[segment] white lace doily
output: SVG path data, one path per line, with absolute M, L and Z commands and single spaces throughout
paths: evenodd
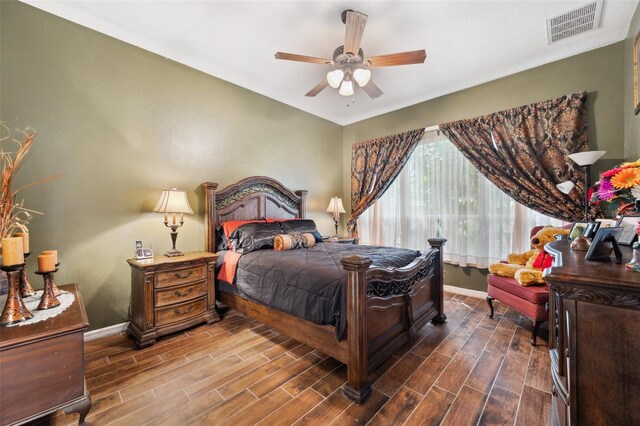
M 32 296 L 23 299 L 23 301 L 28 310 L 34 315 L 31 319 L 6 326 L 8 327 L 29 325 L 55 317 L 61 313 L 74 303 L 75 297 L 72 293 L 61 290 L 61 294 L 56 297 L 60 303 L 59 306 L 45 310 L 37 310 L 43 291 L 39 290 Z M 7 295 L 2 295 L 0 298 L 0 307 L 3 308 L 7 299 Z

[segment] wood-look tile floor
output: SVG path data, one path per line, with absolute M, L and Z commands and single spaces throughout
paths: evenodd
M 346 367 L 335 360 L 235 311 L 228 312 L 223 321 L 210 325 L 202 325 L 162 339 L 149 348 L 137 350 L 129 336 L 113 336 L 85 344 L 86 381 L 93 400 L 93 408 L 86 420 L 95 425 L 111 424 L 124 425 L 177 425 L 186 424 L 247 425 L 367 424 L 372 425 L 545 425 L 549 416 L 551 380 L 545 326 L 541 327 L 536 348 L 529 344 L 531 321 L 498 302 L 494 319 L 488 318 L 486 301 L 480 299 L 446 293 L 445 310 L 449 320 L 441 326 L 426 325 L 411 345 L 398 351 L 371 375 L 373 393 L 366 403 L 358 406 L 345 398 L 340 389 L 346 379 Z M 47 420 L 54 424 L 77 424 L 78 414 L 66 416 L 60 412 Z

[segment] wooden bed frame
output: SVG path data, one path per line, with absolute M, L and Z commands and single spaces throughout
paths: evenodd
M 359 256 L 346 256 L 341 262 L 347 274 L 347 284 L 344 290 L 347 316 L 347 336 L 343 341 L 337 342 L 335 327 L 326 325 L 318 325 L 283 312 L 226 292 L 218 292 L 218 297 L 221 302 L 280 331 L 285 334 L 326 354 L 347 365 L 347 382 L 343 389 L 344 394 L 358 403 L 363 402 L 371 392 L 371 387 L 367 379 L 368 372 L 378 366 L 400 347 L 411 339 L 417 331 L 430 321 L 435 324 L 443 323 L 446 319 L 443 309 L 443 267 L 442 248 L 446 239 L 428 239 L 431 249 L 406 266 L 398 269 L 371 267 L 371 259 Z M 216 252 L 216 227 L 224 221 L 269 218 L 306 218 L 306 191 L 291 191 L 275 180 L 267 177 L 258 176 L 245 179 L 218 192 L 218 183 L 202 183 L 205 193 L 205 245 L 208 252 Z

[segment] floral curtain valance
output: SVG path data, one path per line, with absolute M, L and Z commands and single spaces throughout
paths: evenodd
M 587 92 L 580 92 L 471 119 L 441 124 L 440 129 L 474 166 L 493 183 L 518 202 L 543 214 L 569 221 L 574 221 L 582 216 L 583 209 L 582 196 L 584 189 L 583 172 L 567 155 L 588 150 L 586 103 Z M 556 184 L 571 179 L 578 189 L 565 195 L 556 188 Z
M 354 144 L 352 148 L 351 179 L 351 215 L 348 221 L 348 229 L 352 236 L 357 236 L 356 219 L 383 194 L 395 179 L 423 136 L 426 129 L 422 128 L 399 134 L 370 140 Z

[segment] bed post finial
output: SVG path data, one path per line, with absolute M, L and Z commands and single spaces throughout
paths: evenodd
M 443 248 L 447 240 L 444 238 L 433 238 L 428 240 L 431 247 L 438 250 L 438 256 L 436 272 L 436 289 L 435 293 L 439 299 L 437 303 L 438 309 L 438 314 L 430 321 L 434 324 L 441 324 L 445 322 L 447 318 L 444 312 L 444 299 L 443 295 L 444 273 Z
M 368 343 L 367 328 L 367 287 L 366 272 L 372 263 L 370 258 L 353 255 L 341 258 L 341 263 L 347 274 L 346 293 L 345 298 L 347 317 L 347 351 L 348 355 L 347 374 L 347 383 L 343 389 L 344 394 L 357 403 L 364 402 L 372 390 L 370 384 L 367 380 L 368 366 L 368 356 L 367 347 Z
M 216 252 L 215 231 L 213 227 L 215 215 L 215 191 L 219 185 L 214 182 L 206 182 L 201 184 L 205 193 L 205 251 L 214 253 Z

